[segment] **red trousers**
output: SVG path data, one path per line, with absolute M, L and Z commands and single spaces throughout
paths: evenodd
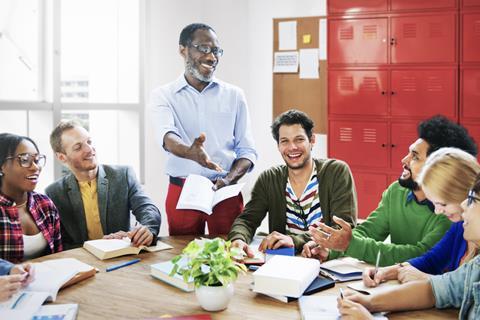
M 235 219 L 243 210 L 243 198 L 240 192 L 238 196 L 227 199 L 219 203 L 215 206 L 211 215 L 196 210 L 176 209 L 176 206 L 181 193 L 182 187 L 170 182 L 166 202 L 166 210 L 169 227 L 169 235 L 201 235 L 205 234 L 205 224 L 208 223 L 208 230 L 210 235 L 228 234 Z

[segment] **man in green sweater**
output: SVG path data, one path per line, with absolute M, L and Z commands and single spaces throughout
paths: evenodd
M 304 113 L 296 110 L 290 110 L 280 115 L 272 125 L 272 133 L 285 164 L 273 167 L 260 174 L 252 191 L 251 199 L 246 205 L 242 213 L 234 222 L 227 238 L 232 241 L 232 245 L 243 249 L 250 258 L 254 253 L 248 245 L 252 239 L 256 230 L 268 212 L 268 218 L 270 234 L 264 239 L 259 248 L 261 250 L 283 247 L 295 247 L 298 252 L 303 248 L 303 244 L 310 240 L 307 229 L 311 226 L 317 227 L 320 222 L 332 226 L 334 216 L 341 217 L 340 223 L 350 227 L 355 225 L 357 215 L 356 194 L 352 177 L 349 167 L 342 161 L 331 159 L 313 159 L 311 151 L 316 139 L 312 130 L 314 125 L 312 120 Z
M 320 224 L 320 229 L 310 228 L 310 232 L 314 240 L 304 245 L 302 255 L 309 257 L 313 256 L 321 260 L 333 259 L 343 255 L 353 257 L 374 264 L 376 260 L 377 253 L 381 251 L 380 265 L 387 266 L 419 256 L 436 244 L 450 226 L 448 219 L 443 215 L 435 215 L 433 205 L 426 197 L 424 193 L 415 181 L 419 174 L 429 154 L 443 147 L 457 147 L 473 155 L 477 154 L 477 148 L 473 140 L 464 128 L 442 116 L 436 116 L 421 123 L 418 127 L 419 138 L 410 145 L 408 154 L 402 159 L 403 171 L 398 181 L 391 184 L 383 194 L 379 205 L 364 222 L 353 230 L 348 225 L 339 223 L 343 228 L 335 230 L 324 224 Z M 383 243 L 387 236 L 391 236 L 391 243 Z M 331 236 L 325 237 L 325 232 Z

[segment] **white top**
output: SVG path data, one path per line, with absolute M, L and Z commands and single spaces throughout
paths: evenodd
M 42 255 L 46 248 L 48 244 L 46 240 L 41 232 L 38 233 L 34 235 L 23 235 L 24 249 L 24 260 L 26 260 L 36 258 Z

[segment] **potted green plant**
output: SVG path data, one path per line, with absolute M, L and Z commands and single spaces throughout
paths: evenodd
M 195 294 L 202 308 L 208 311 L 217 311 L 225 309 L 228 305 L 233 294 L 234 290 L 232 282 L 237 279 L 240 272 L 246 272 L 246 266 L 236 261 L 234 257 L 241 257 L 241 250 L 238 248 L 231 248 L 231 241 L 226 241 L 221 238 L 207 239 L 202 238 L 191 241 L 183 250 L 181 255 L 177 256 L 172 260 L 174 267 L 169 275 L 177 273 L 183 276 L 185 282 L 193 279 L 195 287 Z

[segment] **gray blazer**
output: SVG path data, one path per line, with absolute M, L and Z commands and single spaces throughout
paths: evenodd
M 132 169 L 126 166 L 99 165 L 97 180 L 98 206 L 103 233 L 108 234 L 120 231 L 129 231 L 131 210 L 138 222 L 149 228 L 154 236 L 155 243 L 159 230 L 161 221 L 160 212 L 151 200 L 143 191 Z M 75 176 L 70 173 L 46 187 L 46 193 L 52 200 L 58 209 L 60 214 L 62 239 L 64 250 L 81 246 L 88 239 L 85 215 L 81 193 Z

